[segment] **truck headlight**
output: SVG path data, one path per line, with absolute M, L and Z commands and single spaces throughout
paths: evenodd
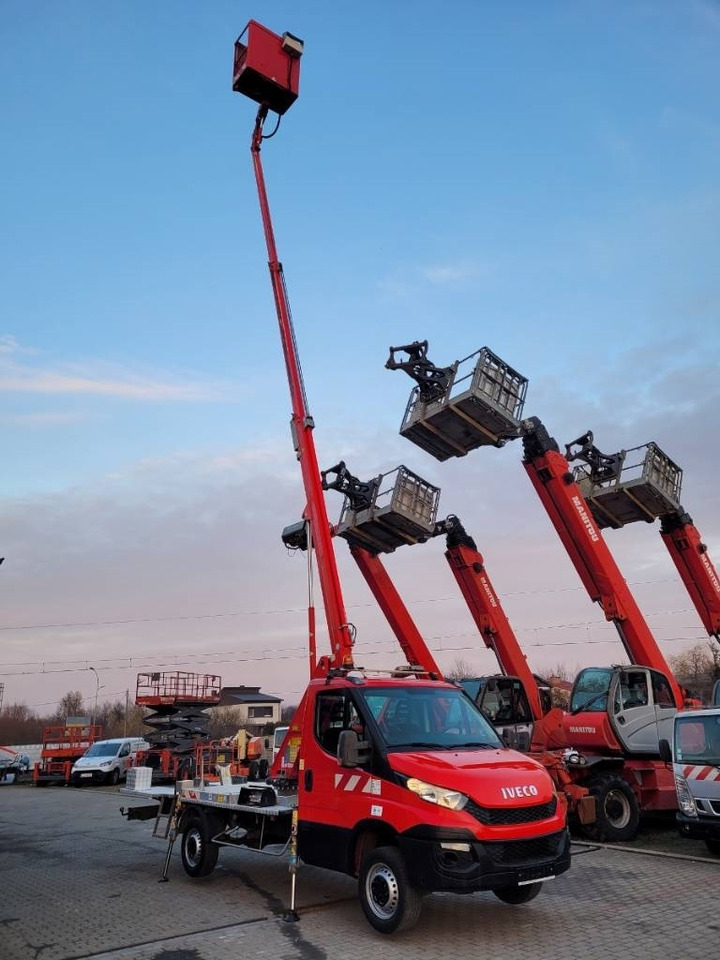
M 406 784 L 407 788 L 428 802 L 437 804 L 439 806 L 455 810 L 461 810 L 466 804 L 468 800 L 467 796 L 461 792 L 444 788 L 430 784 L 415 778 L 409 778 Z
M 676 775 L 675 780 L 676 791 L 680 810 L 684 815 L 691 817 L 698 817 L 697 806 L 686 781 L 682 776 Z

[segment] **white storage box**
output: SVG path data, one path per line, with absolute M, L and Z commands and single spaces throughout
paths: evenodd
M 132 767 L 127 772 L 127 777 L 126 788 L 133 790 L 142 790 L 147 789 L 151 786 L 152 780 L 152 767 Z

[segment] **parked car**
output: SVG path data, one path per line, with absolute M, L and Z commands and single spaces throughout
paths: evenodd
M 138 750 L 148 750 L 149 744 L 140 737 L 96 741 L 87 750 L 84 755 L 73 764 L 71 771 L 71 783 L 76 784 L 99 782 L 114 784 L 127 778 L 127 771 L 136 764 Z

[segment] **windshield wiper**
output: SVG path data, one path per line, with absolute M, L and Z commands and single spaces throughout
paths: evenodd
M 448 745 L 435 742 L 423 741 L 412 741 L 412 742 L 400 744 L 402 746 L 407 746 L 415 748 L 426 748 L 440 750 L 448 749 Z

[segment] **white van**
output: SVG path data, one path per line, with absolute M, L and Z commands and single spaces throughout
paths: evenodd
M 122 779 L 127 779 L 127 770 L 135 764 L 138 751 L 148 749 L 149 744 L 141 738 L 134 737 L 97 741 L 90 746 L 83 756 L 74 763 L 71 770 L 71 782 L 75 784 L 97 782 L 116 784 Z
M 702 710 L 687 710 L 677 713 L 674 719 L 674 731 L 672 747 L 666 740 L 660 740 L 660 755 L 665 762 L 672 763 L 678 801 L 677 821 L 680 835 L 695 839 L 703 839 L 709 851 L 720 856 L 720 709 L 716 707 Z

